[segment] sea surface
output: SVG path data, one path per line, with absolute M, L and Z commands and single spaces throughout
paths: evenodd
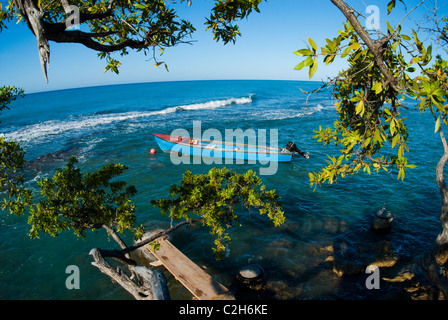
M 331 92 L 308 96 L 301 90 L 310 91 L 320 86 L 319 82 L 261 81 L 196 81 L 131 84 L 74 89 L 30 94 L 14 102 L 1 116 L 0 131 L 6 138 L 21 142 L 26 151 L 26 185 L 37 192 L 37 180 L 48 177 L 65 165 L 70 156 L 77 156 L 82 172 L 90 172 L 108 163 L 122 163 L 129 168 L 121 178 L 136 187 L 139 193 L 132 199 L 137 207 L 137 222 L 150 229 L 169 228 L 171 221 L 150 204 L 150 200 L 169 197 L 169 186 L 180 182 L 185 169 L 199 174 L 206 172 L 214 165 L 202 164 L 172 164 L 169 155 L 162 152 L 155 143 L 152 133 L 170 134 L 174 129 L 184 129 L 192 133 L 194 121 L 201 121 L 201 130 L 216 129 L 224 135 L 226 129 L 278 131 L 278 146 L 282 147 L 292 140 L 302 151 L 309 152 L 310 159 L 298 158 L 289 163 L 279 163 L 275 174 L 261 176 L 266 186 L 280 194 L 286 218 L 285 224 L 277 228 L 255 211 L 238 213 L 243 226 L 229 229 L 232 240 L 224 260 L 216 262 L 212 251 L 213 239 L 205 228 L 198 226 L 181 229 L 171 235 L 171 241 L 184 253 L 224 285 L 234 289 L 236 273 L 246 265 L 256 263 L 265 270 L 265 289 L 249 297 L 260 299 L 356 299 L 373 298 L 387 290 L 387 283 L 382 283 L 381 290 L 367 290 L 365 284 L 365 274 L 341 279 L 332 270 L 332 264 L 326 261 L 329 247 L 343 251 L 342 242 L 357 249 L 375 241 L 386 241 L 395 253 L 406 261 L 423 252 L 440 231 L 439 216 L 441 201 L 435 181 L 435 167 L 442 152 L 441 144 L 434 130 L 434 119 L 413 109 L 415 102 L 409 102 L 409 110 L 404 110 L 409 128 L 409 161 L 417 165 L 416 169 L 409 170 L 404 181 L 397 181 L 396 172 L 351 176 L 332 185 L 323 185 L 315 189 L 310 187 L 308 173 L 326 165 L 327 154 L 338 155 L 334 146 L 324 146 L 312 138 L 319 126 L 330 126 L 337 117 Z M 91 264 L 90 249 L 95 248 L 111 249 L 117 247 L 102 230 L 87 233 L 86 240 L 78 239 L 69 230 L 54 238 L 44 235 L 38 239 L 30 240 L 26 215 L 18 217 L 3 211 L 0 215 L 0 299 L 129 299 L 133 298 Z M 392 231 L 384 235 L 373 235 L 371 228 L 372 215 L 384 206 L 394 215 Z M 172 299 L 190 299 L 191 295 L 166 272 Z M 70 290 L 66 288 L 67 267 L 73 265 L 80 269 L 80 288 Z M 228 164 L 233 171 L 242 172 L 252 169 L 258 174 L 261 164 Z M 149 154 L 152 148 L 156 149 L 156 155 Z M 125 238 L 129 245 L 133 239 Z M 349 258 L 356 260 L 356 253 Z

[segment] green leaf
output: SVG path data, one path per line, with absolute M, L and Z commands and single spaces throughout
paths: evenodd
M 411 37 L 407 35 L 402 34 L 401 36 L 403 40 L 410 41 L 411 39 Z
M 308 40 L 310 44 L 314 51 L 314 53 L 317 51 L 317 47 L 315 41 L 310 38 L 308 38 Z
M 373 92 L 374 90 L 376 94 L 379 94 L 382 90 L 382 83 L 380 82 L 378 82 L 374 84 L 372 88 Z
M 400 135 L 398 134 L 394 136 L 392 140 L 392 147 L 393 149 L 400 138 Z
M 364 101 L 362 100 L 360 100 L 356 107 L 355 111 L 357 115 L 363 116 L 365 109 Z
M 390 33 L 393 34 L 394 34 L 394 30 L 390 24 L 389 21 L 386 21 L 387 27 Z
M 435 124 L 435 132 L 434 130 L 435 134 L 440 128 L 440 117 L 438 117 Z
M 303 61 L 297 65 L 295 65 L 297 66 L 293 69 L 299 71 L 304 67 L 305 63 L 306 60 Z
M 318 62 L 317 64 L 317 59 L 315 58 L 311 67 L 310 66 L 309 75 L 310 80 L 314 75 L 317 70 Z
M 390 130 L 389 128 L 391 135 L 394 135 L 396 130 L 395 131 L 396 124 L 395 119 L 391 119 L 393 120 L 390 123 Z
M 396 1 L 394 0 L 393 0 L 389 2 L 387 6 L 388 12 L 388 14 L 390 14 L 392 10 L 395 6 L 396 5 Z
M 308 56 L 305 61 L 304 64 L 305 67 L 307 67 L 312 65 L 314 60 L 313 59 L 311 56 Z
M 313 55 L 313 52 L 311 50 L 307 49 L 301 49 L 299 50 L 298 50 L 292 53 L 296 54 L 294 55 L 302 56 L 306 56 Z
M 361 44 L 357 42 L 354 43 L 350 45 L 350 49 L 355 50 L 355 51 L 361 47 Z
M 134 3 L 134 6 L 142 10 L 144 10 L 146 7 L 143 5 L 138 3 Z

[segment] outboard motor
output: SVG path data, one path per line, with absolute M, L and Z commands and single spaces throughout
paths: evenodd
M 307 152 L 306 154 L 297 148 L 296 144 L 290 141 L 286 146 L 286 149 L 291 152 L 300 154 L 302 156 L 306 158 L 309 158 L 309 154 Z

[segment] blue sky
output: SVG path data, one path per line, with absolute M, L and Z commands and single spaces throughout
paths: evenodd
M 335 36 L 345 18 L 329 0 L 270 0 L 260 5 L 261 13 L 252 13 L 247 20 L 239 23 L 242 34 L 235 44 L 224 45 L 213 40 L 211 32 L 205 30 L 204 22 L 209 13 L 213 2 L 209 0 L 193 0 L 192 7 L 187 7 L 184 3 L 178 12 L 181 17 L 190 20 L 198 31 L 193 35 L 194 45 L 182 44 L 166 50 L 162 58 L 168 63 L 169 73 L 164 67 L 154 68 L 154 62 L 141 53 L 132 53 L 124 57 L 117 56 L 122 63 L 119 75 L 109 72 L 104 73 L 105 61 L 98 58 L 97 53 L 78 44 L 61 44 L 50 42 L 50 66 L 48 71 L 49 83 L 45 82 L 39 62 L 35 37 L 24 23 L 9 22 L 7 29 L 0 33 L 0 85 L 10 84 L 24 88 L 27 93 L 79 87 L 125 83 L 164 81 L 195 80 L 237 79 L 308 80 L 307 72 L 292 70 L 301 60 L 292 52 L 305 46 L 303 41 L 310 37 L 315 40 L 318 46 L 324 43 L 325 38 Z M 405 13 L 398 1 L 397 9 L 391 16 L 387 16 L 386 7 L 389 0 L 348 1 L 360 11 L 365 11 L 366 6 L 375 5 L 380 8 L 380 19 L 382 31 L 386 30 L 385 24 L 387 19 L 394 24 L 399 22 Z M 343 67 L 336 63 L 328 67 L 321 64 L 313 80 L 324 80 L 334 75 Z M 424 14 L 434 1 L 428 1 L 408 18 L 408 27 L 415 26 L 415 21 L 425 21 Z M 448 14 L 447 0 L 439 0 L 438 4 L 443 14 Z M 408 9 L 421 1 L 410 0 L 408 5 Z M 5 6 L 6 0 L 0 0 Z

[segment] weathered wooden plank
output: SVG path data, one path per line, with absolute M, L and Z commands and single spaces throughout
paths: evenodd
M 174 275 L 176 279 L 180 282 L 199 300 L 228 299 L 234 299 L 226 287 L 214 279 L 207 273 L 192 261 L 167 240 L 163 239 L 162 240 L 158 239 L 160 246 L 159 250 L 153 251 L 150 246 L 146 246 L 151 253 Z

